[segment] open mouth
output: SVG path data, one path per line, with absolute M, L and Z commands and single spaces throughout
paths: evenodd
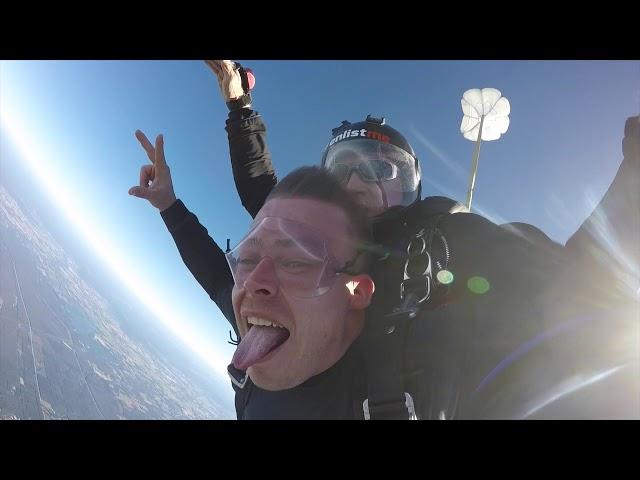
M 237 348 L 232 361 L 235 367 L 241 370 L 245 370 L 251 366 L 260 362 L 277 349 L 289 338 L 290 334 L 289 330 L 285 327 L 273 321 L 253 316 L 246 317 L 248 327 L 248 331 L 241 341 Z
M 251 329 L 254 325 L 263 326 L 267 326 L 277 328 L 282 328 L 286 330 L 286 328 L 279 324 L 275 322 L 261 318 L 253 316 L 247 316 L 246 319 L 249 329 Z

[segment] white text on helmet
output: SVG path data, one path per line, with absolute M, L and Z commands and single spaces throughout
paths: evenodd
M 365 129 L 353 130 L 350 129 L 345 131 L 331 140 L 328 145 L 329 147 L 342 140 L 349 139 L 347 138 L 361 137 L 370 138 L 385 143 L 389 143 L 390 137 L 379 132 Z

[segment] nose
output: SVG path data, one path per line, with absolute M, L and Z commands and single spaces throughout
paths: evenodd
M 368 185 L 362 180 L 358 172 L 354 168 L 350 173 L 348 178 L 345 184 L 346 189 L 353 193 L 364 193 L 368 189 Z
M 263 257 L 246 279 L 243 284 L 247 294 L 257 296 L 274 296 L 278 293 L 279 283 L 275 269 L 275 265 L 272 259 L 268 257 Z

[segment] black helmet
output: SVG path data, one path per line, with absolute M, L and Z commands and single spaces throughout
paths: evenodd
M 384 186 L 392 184 L 389 180 L 400 178 L 400 187 L 396 181 L 393 188 L 398 189 L 394 198 L 386 207 L 401 206 L 408 206 L 419 200 L 421 195 L 421 172 L 420 163 L 413 149 L 404 136 L 394 129 L 387 125 L 384 118 L 375 118 L 368 115 L 365 121 L 351 123 L 345 120 L 341 125 L 332 130 L 332 138 L 324 152 L 321 165 L 347 181 L 354 169 L 359 173 L 361 179 L 366 182 L 376 182 L 383 192 L 386 203 L 387 193 Z M 346 163 L 345 158 L 352 158 L 355 156 L 364 160 L 359 162 L 350 161 Z

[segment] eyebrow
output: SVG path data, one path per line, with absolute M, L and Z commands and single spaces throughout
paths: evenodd
M 286 247 L 291 247 L 295 246 L 295 242 L 293 240 L 289 239 L 278 239 L 274 242 L 275 246 Z M 252 237 L 247 241 L 250 245 L 257 246 L 261 246 L 262 244 L 262 240 L 256 237 Z

